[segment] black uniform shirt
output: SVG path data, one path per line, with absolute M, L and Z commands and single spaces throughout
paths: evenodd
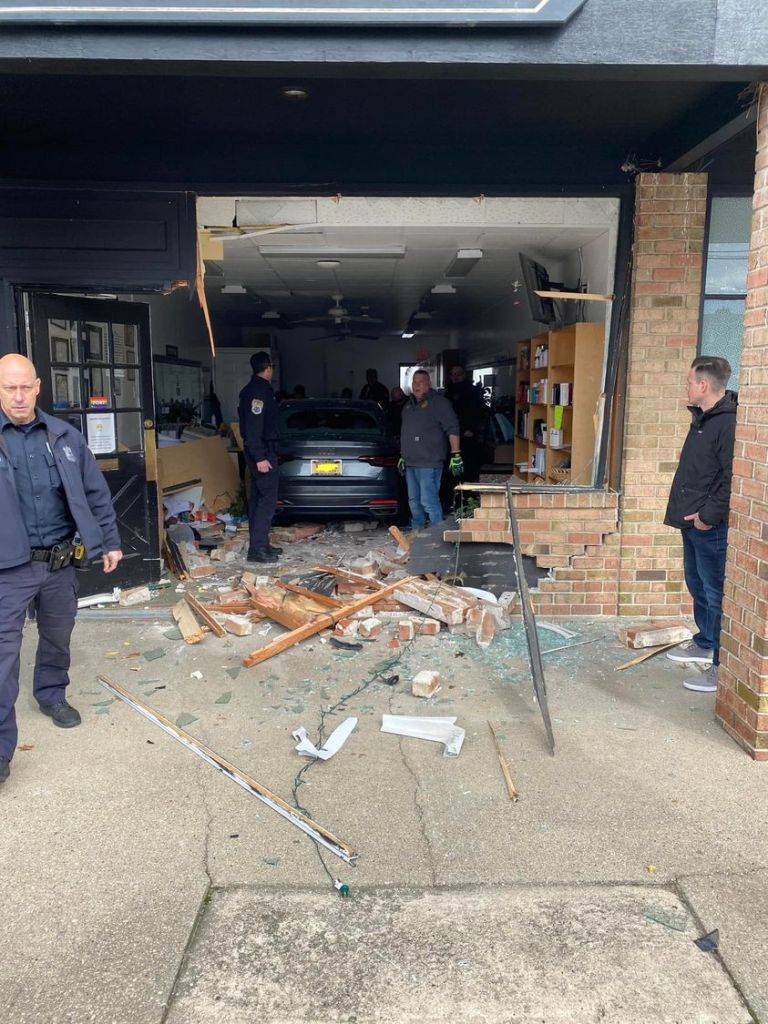
M 0 428 L 14 473 L 14 479 L 24 523 L 31 548 L 48 548 L 71 539 L 77 530 L 70 512 L 59 473 L 49 445 L 45 425 L 36 419 L 33 423 L 15 426 L 2 414 Z

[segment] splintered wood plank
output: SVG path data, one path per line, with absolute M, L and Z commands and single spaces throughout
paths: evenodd
M 276 586 L 289 592 L 303 597 L 308 599 L 315 604 L 328 608 L 336 609 L 343 606 L 343 602 L 336 598 L 317 593 L 311 590 L 289 582 L 281 580 L 276 580 Z
M 203 623 L 218 637 L 225 637 L 226 631 L 193 595 L 186 593 L 183 597 L 198 619 Z
M 251 667 L 272 657 L 299 642 L 335 625 L 340 619 L 348 617 L 363 608 L 373 605 L 392 594 L 397 587 L 416 577 L 409 577 L 405 580 L 383 587 L 376 593 L 361 598 L 349 605 L 342 607 L 335 611 L 326 613 L 313 622 L 308 623 L 277 639 L 261 648 L 250 653 L 243 661 L 244 667 Z
M 184 599 L 182 599 L 171 609 L 173 617 L 176 622 L 184 640 L 189 644 L 195 644 L 201 642 L 203 638 L 202 628 Z
M 411 543 L 395 525 L 390 526 L 388 531 L 400 548 L 407 553 L 410 551 Z

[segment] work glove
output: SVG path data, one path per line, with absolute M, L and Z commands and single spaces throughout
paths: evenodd
M 401 456 L 397 463 L 397 469 L 401 476 L 405 475 L 406 468 L 406 464 L 405 459 Z
M 458 477 L 462 475 L 464 471 L 464 463 L 460 452 L 452 453 L 449 463 L 449 468 L 451 473 L 454 477 Z

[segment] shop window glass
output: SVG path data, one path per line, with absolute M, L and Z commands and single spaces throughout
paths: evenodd
M 88 362 L 109 362 L 109 335 L 108 324 L 101 322 L 83 321 L 81 325 L 81 339 L 83 347 L 83 361 Z
M 122 412 L 116 414 L 117 447 L 119 452 L 143 451 L 143 424 L 141 412 Z
M 91 367 L 84 370 L 84 407 L 93 409 L 112 407 L 112 393 L 109 368 Z
M 115 407 L 120 408 L 136 408 L 140 406 L 138 371 L 134 368 L 116 368 L 114 370 L 114 385 Z
M 77 335 L 77 321 L 62 319 L 48 319 L 50 358 L 51 363 L 70 363 L 78 361 Z
M 112 328 L 114 355 L 114 363 L 119 364 L 138 364 L 139 360 L 138 351 L 138 327 L 133 324 L 112 323 Z
M 712 199 L 710 218 L 705 287 L 705 294 L 735 294 L 742 295 L 746 293 L 747 259 L 751 229 L 752 197 L 717 197 Z
M 711 298 L 704 301 L 701 331 L 701 354 L 725 357 L 732 366 L 732 374 L 728 387 L 734 390 L 738 390 L 739 373 L 745 303 L 744 299 Z
M 53 399 L 53 409 L 58 410 L 76 408 L 81 408 L 80 380 L 79 369 L 75 367 L 53 366 L 51 370 L 51 387 Z

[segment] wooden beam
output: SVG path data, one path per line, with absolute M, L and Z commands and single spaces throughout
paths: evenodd
M 621 671 L 639 664 L 661 652 L 669 649 L 678 645 L 679 641 L 675 641 L 655 648 L 627 662 L 621 664 L 615 667 L 614 671 Z
M 268 659 L 299 642 L 335 625 L 340 619 L 348 617 L 363 608 L 374 604 L 388 596 L 404 583 L 409 582 L 417 577 L 406 577 L 406 579 L 381 588 L 377 593 L 368 595 L 335 611 L 326 613 L 313 622 L 308 623 L 280 637 L 263 647 L 250 653 L 243 661 L 244 667 L 251 667 Z
M 198 619 L 202 622 L 218 637 L 225 637 L 226 631 L 193 595 L 185 593 L 184 598 Z
M 493 739 L 498 759 L 500 764 L 510 800 L 517 801 L 519 797 L 518 792 L 515 787 L 512 778 L 509 764 L 501 749 L 497 735 L 490 721 L 487 722 Z
M 616 296 L 612 294 L 571 292 L 559 291 L 545 291 L 535 290 L 534 293 L 538 296 L 544 298 L 589 301 L 612 302 Z
M 188 644 L 195 644 L 201 642 L 203 638 L 203 633 L 202 628 L 199 623 L 188 604 L 182 599 L 171 609 L 173 617 L 176 622 L 184 640 Z
M 316 615 L 302 611 L 287 605 L 280 605 L 268 599 L 252 595 L 251 600 L 253 607 L 266 616 L 289 630 L 294 630 L 315 621 Z

